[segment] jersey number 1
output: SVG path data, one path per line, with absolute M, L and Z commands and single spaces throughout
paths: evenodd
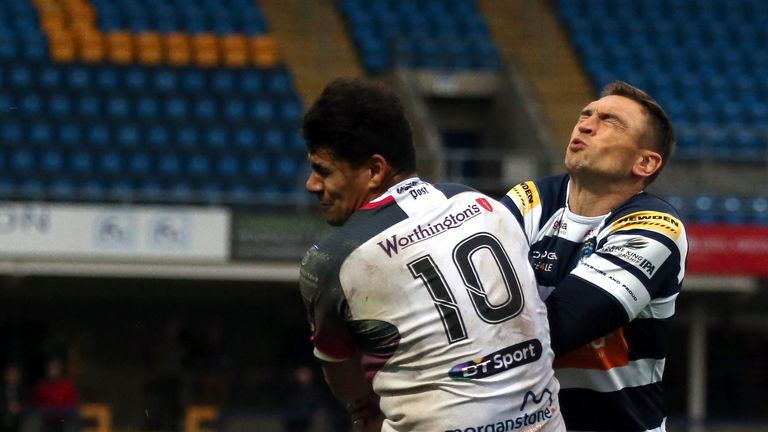
M 524 303 L 522 289 L 511 261 L 499 241 L 489 233 L 478 233 L 461 241 L 453 250 L 453 260 L 461 276 L 476 313 L 484 321 L 491 324 L 496 324 L 513 318 L 522 312 Z M 421 279 L 429 292 L 441 317 L 449 343 L 457 342 L 467 338 L 466 329 L 457 303 L 443 275 L 430 255 L 425 255 L 409 263 L 408 267 L 414 278 Z M 472 257 L 481 250 L 487 250 L 491 254 L 501 273 L 504 287 L 507 295 L 506 301 L 500 305 L 493 305 L 488 298 L 488 293 L 483 285 Z

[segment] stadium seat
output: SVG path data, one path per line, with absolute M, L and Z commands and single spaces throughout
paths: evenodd
M 275 118 L 274 106 L 271 99 L 263 98 L 257 100 L 252 104 L 251 109 L 251 118 L 257 121 L 265 124 L 273 122 Z
M 181 86 L 184 91 L 191 94 L 201 93 L 207 89 L 207 83 L 206 76 L 201 69 L 187 69 L 182 72 Z
M 158 160 L 158 171 L 161 176 L 167 179 L 175 180 L 181 173 L 181 162 L 180 158 L 177 154 L 171 153 L 167 153 L 160 156 Z
M 53 144 L 53 133 L 51 125 L 45 121 L 39 120 L 31 123 L 29 127 L 29 143 L 35 146 L 41 146 Z
M 123 79 L 125 88 L 133 92 L 142 92 L 148 87 L 149 77 L 148 78 L 149 73 L 147 69 L 142 67 L 130 67 L 129 69 L 125 70 Z
M 263 144 L 265 149 L 270 150 L 282 150 L 285 146 L 285 135 L 282 129 L 272 127 L 274 128 L 267 128 L 264 132 L 264 137 Z
M 26 117 L 35 117 L 41 115 L 43 111 L 43 101 L 41 96 L 37 94 L 33 93 L 29 93 L 22 96 L 19 102 L 19 106 L 18 107 L 21 114 Z
M 169 147 L 171 142 L 170 138 L 171 134 L 167 126 L 160 124 L 156 124 L 149 126 L 146 132 L 146 144 L 152 149 L 164 149 Z
M 106 34 L 105 37 L 107 48 L 107 54 L 110 61 L 116 64 L 131 64 L 134 60 L 134 54 L 133 37 L 127 31 L 115 31 Z
M 180 96 L 169 96 L 165 101 L 164 114 L 168 119 L 176 121 L 184 120 L 188 117 L 189 109 L 189 105 L 186 99 Z
M 119 148 L 128 149 L 136 149 L 142 142 L 140 129 L 137 125 L 128 123 L 122 123 L 117 128 L 115 136 L 115 142 Z
M 54 90 L 59 90 L 62 86 L 62 75 L 61 68 L 53 65 L 44 65 L 38 73 L 38 80 L 39 86 L 43 89 L 51 91 Z
M 176 141 L 177 145 L 181 148 L 188 149 L 193 149 L 201 146 L 201 140 L 200 132 L 198 128 L 192 125 L 187 124 L 179 127 L 176 133 Z
M 194 103 L 194 112 L 196 120 L 208 123 L 216 120 L 219 114 L 219 110 L 217 102 L 213 97 L 207 96 L 197 97 Z
M 146 94 L 145 95 L 139 96 L 136 102 L 136 117 L 145 120 L 153 120 L 157 118 L 160 112 L 160 103 L 159 98 L 154 95 Z
M 241 150 L 249 152 L 257 149 L 259 145 L 257 134 L 253 129 L 244 127 L 236 129 L 234 136 L 234 147 L 239 150 Z
M 247 106 L 244 100 L 235 98 L 231 98 L 226 100 L 224 104 L 223 111 L 223 116 L 227 121 L 234 122 L 238 122 L 242 121 L 246 118 L 247 110 Z
M 768 225 L 768 199 L 761 197 L 756 197 L 748 200 L 748 204 L 750 215 L 750 222 L 761 225 Z
M 210 175 L 211 167 L 211 162 L 208 156 L 203 154 L 193 154 L 188 158 L 185 171 L 187 174 L 193 177 L 206 177 Z
M 10 164 L 11 172 L 17 174 L 25 174 L 34 172 L 36 162 L 34 153 L 28 149 L 18 148 L 10 153 Z
M 88 145 L 98 148 L 105 148 L 112 145 L 111 129 L 105 124 L 101 123 L 91 124 L 87 129 L 87 134 L 86 141 Z
M 204 145 L 211 151 L 215 153 L 223 151 L 227 148 L 229 141 L 228 133 L 227 132 L 227 128 L 222 126 L 211 126 L 206 132 Z
M 130 154 L 128 162 L 129 172 L 133 177 L 138 178 L 151 174 L 152 170 L 151 162 L 151 158 L 149 154 L 145 152 L 137 152 Z
M 99 63 L 103 61 L 106 56 L 107 52 L 105 41 L 103 36 L 100 32 L 92 31 L 87 33 L 83 33 L 76 36 L 77 50 L 78 57 L 85 63 Z
M 154 32 L 149 31 L 149 22 L 147 19 L 147 25 L 137 31 L 141 32 L 136 37 L 136 47 L 138 60 L 141 64 L 154 66 L 155 65 L 159 65 L 163 60 L 163 48 L 159 34 Z
M 217 176 L 224 179 L 235 178 L 240 174 L 240 159 L 236 157 L 232 156 L 224 156 L 217 162 L 216 171 Z
M 102 65 L 94 70 L 97 89 L 109 92 L 113 91 L 123 84 L 121 74 L 117 68 L 105 65 Z
M 220 60 L 220 54 L 216 37 L 212 34 L 208 33 L 198 33 L 191 36 L 192 56 L 194 64 L 201 67 L 212 67 L 217 65 Z
M 9 84 L 15 89 L 19 90 L 27 88 L 32 86 L 34 77 L 32 72 L 30 68 L 26 65 L 22 64 L 18 64 L 11 67 L 9 73 Z
M 165 56 L 171 66 L 183 66 L 191 64 L 192 58 L 192 49 L 190 40 L 186 33 L 174 33 L 167 34 L 163 39 L 164 44 Z
M 153 89 L 162 93 L 172 93 L 178 91 L 178 77 L 176 71 L 171 68 L 163 68 L 155 71 L 151 76 Z
M 4 119 L 0 125 L 0 138 L 4 145 L 17 145 L 25 142 L 25 130 L 20 121 L 16 119 Z
M 56 93 L 49 96 L 48 101 L 48 115 L 55 117 L 66 117 L 72 114 L 72 98 L 70 98 L 69 94 L 63 93 Z
M 77 112 L 79 116 L 86 118 L 95 118 L 100 116 L 102 107 L 102 103 L 99 97 L 95 94 L 87 93 L 80 96 L 78 102 Z
M 79 124 L 71 122 L 66 122 L 59 127 L 56 135 L 58 144 L 68 148 L 76 148 L 83 144 L 83 131 Z
M 107 98 L 105 105 L 107 118 L 114 120 L 124 120 L 128 119 L 131 112 L 131 103 L 127 96 L 117 95 L 112 95 Z
M 98 169 L 101 174 L 112 177 L 120 175 L 123 170 L 124 160 L 122 155 L 115 151 L 107 151 L 99 155 L 98 165 Z
M 83 176 L 91 174 L 93 171 L 93 157 L 91 153 L 84 151 L 76 151 L 69 156 L 69 166 L 75 176 Z
M 61 151 L 53 150 L 48 150 L 43 152 L 41 156 L 41 168 L 43 173 L 48 175 L 53 174 L 57 174 L 62 172 L 64 168 L 64 156 Z

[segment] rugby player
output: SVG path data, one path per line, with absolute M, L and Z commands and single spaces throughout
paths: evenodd
M 560 400 L 567 429 L 576 431 L 664 431 L 666 418 L 661 383 L 666 353 L 666 340 L 685 272 L 687 245 L 685 229 L 675 208 L 644 189 L 657 177 L 673 150 L 674 136 L 670 121 L 662 108 L 646 93 L 624 82 L 616 81 L 604 87 L 599 99 L 588 104 L 581 112 L 565 154 L 566 174 L 525 182 L 513 187 L 502 200 L 523 226 L 531 248 L 529 258 L 548 310 L 557 379 L 561 385 Z
M 528 248 L 524 233 L 511 212 L 500 203 L 460 184 L 433 185 L 417 177 L 411 129 L 396 95 L 379 83 L 355 79 L 339 79 L 329 84 L 305 116 L 303 126 L 312 170 L 306 182 L 306 189 L 317 197 L 326 222 L 340 228 L 308 250 L 301 264 L 300 287 L 307 308 L 316 358 L 320 359 L 328 385 L 348 409 L 357 427 L 367 431 L 494 432 L 523 430 L 564 431 L 558 404 L 558 383 L 554 378 L 545 307 L 538 294 L 535 279 L 527 260 Z

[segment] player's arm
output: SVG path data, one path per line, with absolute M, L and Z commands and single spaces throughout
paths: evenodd
M 361 431 L 380 431 L 383 417 L 378 405 L 379 397 L 374 393 L 369 380 L 364 377 L 359 358 L 353 358 L 338 362 L 322 361 L 322 367 L 325 379 L 334 395 L 344 406 L 350 415 L 356 428 Z
M 380 431 L 383 418 L 378 406 L 378 398 L 373 392 L 371 384 L 364 376 L 360 362 L 358 348 L 347 324 L 349 311 L 341 290 L 333 288 L 338 286 L 337 278 L 330 276 L 338 274 L 329 271 L 330 266 L 323 260 L 327 255 L 318 253 L 318 248 L 311 248 L 302 262 L 299 284 L 306 309 L 311 330 L 315 356 L 320 360 L 325 379 L 335 397 L 342 402 L 359 431 Z
M 551 346 L 556 355 L 570 351 L 600 337 L 604 336 L 628 323 L 629 318 L 621 305 L 608 293 L 599 287 L 570 274 L 563 280 L 546 300 L 551 339 Z
M 674 313 L 674 300 L 665 302 L 663 298 L 674 299 L 677 291 L 661 292 L 661 287 L 678 286 L 672 281 L 676 279 L 678 284 L 682 277 L 681 264 L 684 260 L 686 242 L 682 225 L 670 216 L 665 216 L 669 221 L 654 219 L 653 225 L 645 222 L 634 222 L 637 214 L 649 214 L 649 212 L 631 214 L 614 222 L 610 228 L 610 233 L 592 255 L 582 260 L 558 286 L 546 301 L 553 349 L 556 354 L 565 352 L 615 331 L 640 314 L 651 302 L 652 297 L 659 297 L 653 311 L 658 317 L 669 316 Z

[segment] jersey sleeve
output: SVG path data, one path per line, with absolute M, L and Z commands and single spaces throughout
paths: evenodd
M 640 211 L 627 214 L 618 218 L 603 230 L 595 252 L 580 262 L 571 274 L 600 288 L 610 294 L 623 308 L 629 319 L 633 319 L 646 309 L 650 302 L 654 299 L 676 295 L 683 277 L 687 243 L 682 223 L 671 214 L 653 211 Z M 672 315 L 674 311 L 659 307 L 653 313 L 657 319 Z
M 508 191 L 506 195 L 501 198 L 500 202 L 511 211 L 524 231 L 530 245 L 539 229 L 539 221 L 542 215 L 541 200 L 536 184 L 532 181 L 526 181 L 515 186 Z
M 333 265 L 331 256 L 323 251 L 318 246 L 314 246 L 308 250 L 303 259 L 300 271 L 299 285 L 307 313 L 315 355 L 319 359 L 331 362 L 340 362 L 356 356 L 358 352 L 353 337 L 346 324 L 349 316 L 349 308 L 338 281 L 338 272 L 332 269 L 338 267 Z
M 589 282 L 573 275 L 568 275 L 557 287 L 545 301 L 547 309 L 552 349 L 556 355 L 562 354 L 609 333 L 627 323 L 629 319 L 620 303 L 610 294 Z
M 573 270 L 557 287 L 547 302 L 553 346 L 556 352 L 563 352 L 608 333 L 638 317 L 665 319 L 674 315 L 674 300 L 678 294 L 684 273 L 687 244 L 684 228 L 678 218 L 669 213 L 653 211 L 635 211 L 619 217 L 602 230 L 598 238 L 594 252 L 588 250 L 595 245 L 587 243 L 581 259 Z

